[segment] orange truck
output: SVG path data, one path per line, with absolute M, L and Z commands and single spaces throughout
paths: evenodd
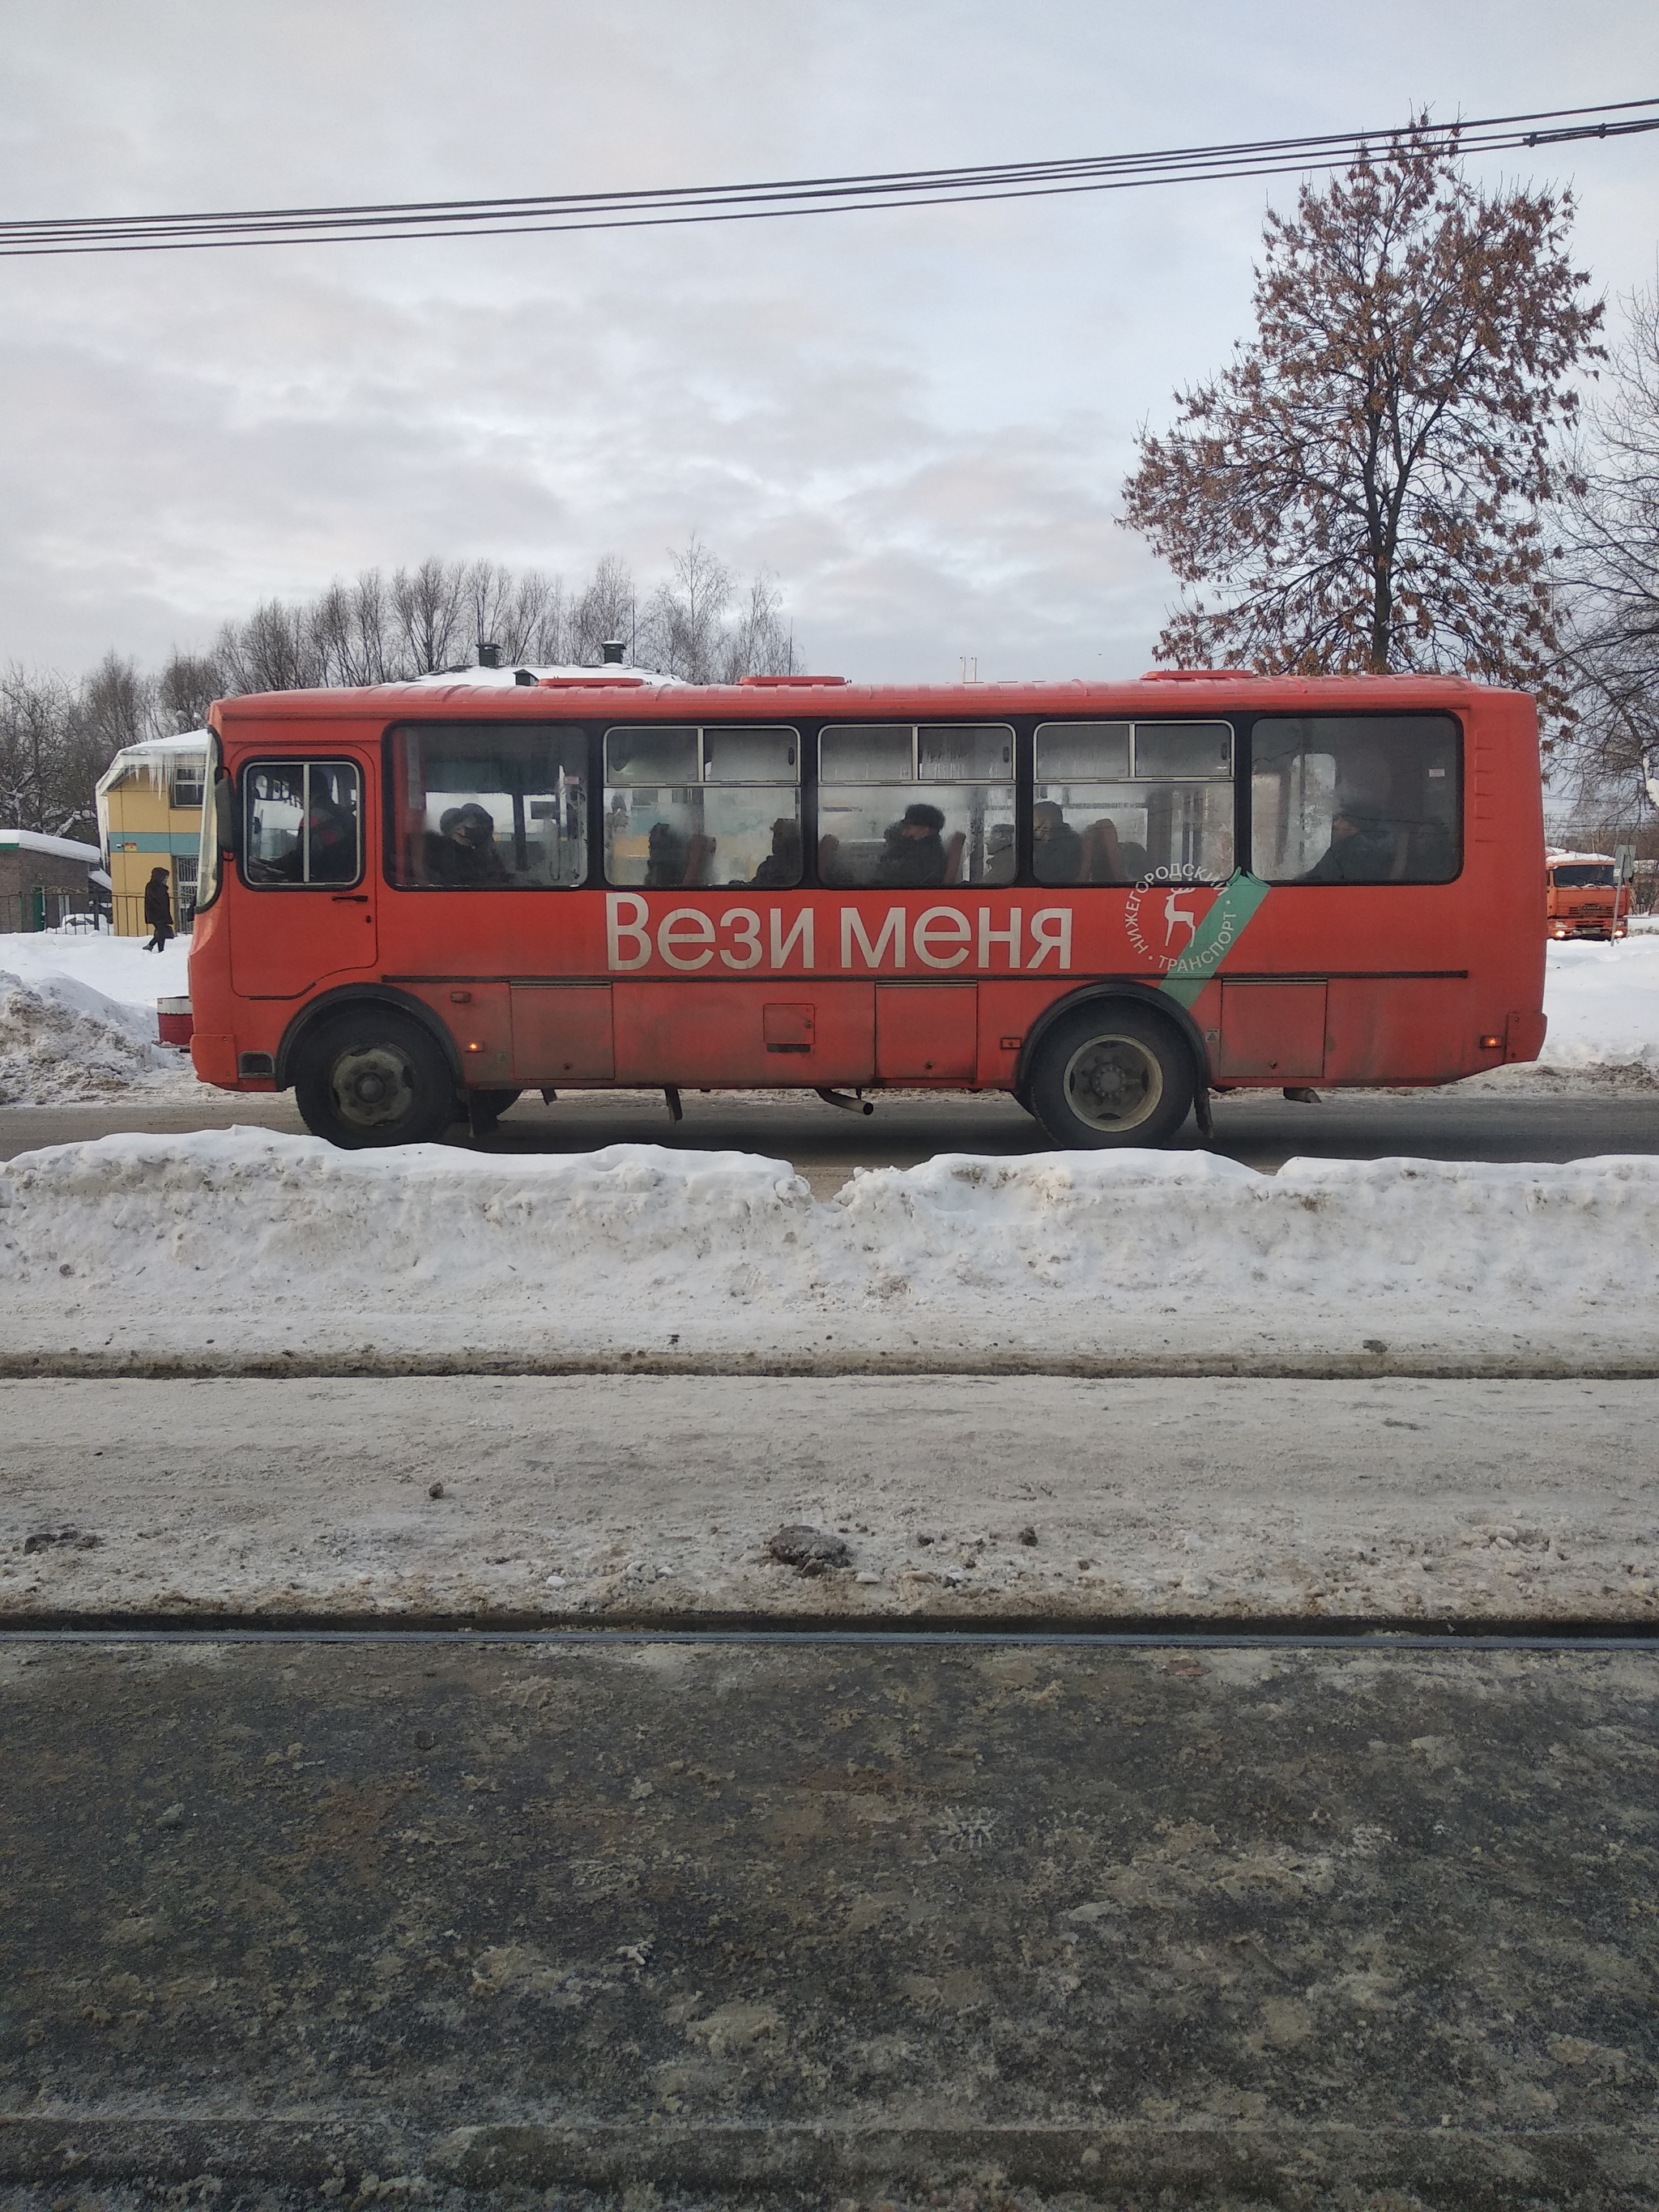
M 1611 855 L 1553 849 L 1546 854 L 1547 934 L 1552 939 L 1590 939 L 1611 940 L 1627 935 L 1629 904 L 1628 889 L 1619 878 L 1618 865 Z

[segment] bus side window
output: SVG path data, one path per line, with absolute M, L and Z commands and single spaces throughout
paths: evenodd
M 242 875 L 248 885 L 262 889 L 349 884 L 360 880 L 362 861 L 361 777 L 356 763 L 347 761 L 264 762 L 252 762 L 243 774 Z
M 1035 732 L 1032 872 L 1040 884 L 1130 884 L 1152 877 L 1163 881 L 1224 880 L 1233 869 L 1233 732 L 1228 722 L 1095 722 L 1042 723 Z
M 586 738 L 584 730 L 560 725 L 466 723 L 402 726 L 392 732 L 388 870 L 391 881 L 403 888 L 458 890 L 539 890 L 578 888 L 587 874 Z
M 819 883 L 839 887 L 924 888 L 1005 884 L 1012 881 L 1015 858 L 1013 732 L 1007 725 L 851 725 L 823 729 L 820 736 L 817 871 Z
M 1438 714 L 1395 716 L 1347 715 L 1265 718 L 1255 724 L 1251 784 L 1251 870 L 1267 882 L 1328 884 L 1437 883 L 1455 878 L 1461 864 L 1459 733 L 1452 717 Z
M 610 728 L 605 735 L 605 877 L 607 883 L 654 890 L 793 886 L 801 878 L 799 732 L 787 726 L 659 726 Z

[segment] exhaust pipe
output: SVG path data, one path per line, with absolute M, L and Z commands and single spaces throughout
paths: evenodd
M 863 1099 L 861 1092 L 853 1097 L 830 1089 L 817 1088 L 815 1094 L 827 1104 L 839 1109 L 869 1116 L 873 1115 L 875 1109 L 872 1103 Z

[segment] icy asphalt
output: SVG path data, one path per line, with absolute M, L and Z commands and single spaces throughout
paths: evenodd
M 71 2212 L 201 2203 L 258 2212 L 390 2202 L 472 2208 L 907 2207 L 1012 2212 L 1151 2206 L 1297 2212 L 1644 2212 L 1654 2203 L 1659 1668 L 1648 1654 L 1348 1651 L 306 1644 L 0 1645 L 7 1910 L 0 1918 L 0 2203 Z

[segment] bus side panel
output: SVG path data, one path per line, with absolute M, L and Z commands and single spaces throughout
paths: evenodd
M 1258 1081 L 1280 1085 L 1312 1084 L 1322 1079 L 1326 1069 L 1328 989 L 1323 981 L 1242 981 L 1222 977 L 1221 1037 L 1216 1073 L 1220 1080 L 1232 1082 Z
M 508 994 L 504 984 L 473 981 L 453 985 L 445 982 L 404 982 L 397 987 L 428 1006 L 453 1037 L 464 1084 L 471 1088 L 492 1089 L 507 1086 L 512 1068 Z
M 613 985 L 617 1081 L 622 1085 L 806 1087 L 868 1084 L 873 1076 L 874 983 L 781 975 L 766 983 L 618 981 Z
M 977 986 L 971 982 L 936 984 L 883 983 L 876 988 L 876 1074 L 881 1081 L 973 1082 L 977 1069 Z
M 1035 981 L 1030 983 L 982 979 L 978 988 L 979 1036 L 976 1080 L 981 1088 L 1012 1089 L 1025 1036 L 1053 1000 L 1074 986 L 1070 977 L 1061 983 Z
M 510 987 L 513 1077 L 515 1084 L 554 1086 L 562 1082 L 611 1082 L 616 1074 L 611 988 L 608 983 L 515 983 Z
M 1477 1017 L 1472 1008 L 1469 983 L 1459 977 L 1435 981 L 1336 978 L 1328 986 L 1329 1047 L 1324 1078 L 1334 1085 L 1431 1084 L 1447 1082 L 1501 1061 L 1502 1051 L 1479 1053 Z

